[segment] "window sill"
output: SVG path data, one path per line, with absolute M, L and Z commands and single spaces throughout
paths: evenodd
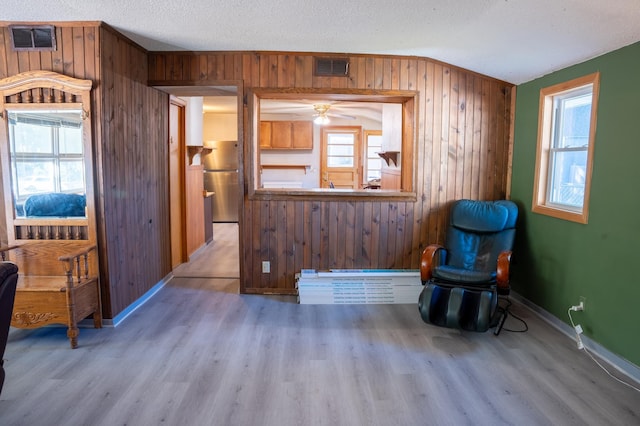
M 532 207 L 532 212 L 535 213 L 557 218 L 559 219 L 585 224 L 587 224 L 588 220 L 587 213 L 581 212 L 576 212 L 568 210 L 564 210 L 537 204 Z

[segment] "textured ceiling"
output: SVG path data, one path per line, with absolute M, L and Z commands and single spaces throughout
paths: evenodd
M 134 0 L 46 0 L 3 0 L 0 15 L 3 21 L 49 22 L 62 21 L 103 21 L 120 31 L 150 51 L 175 50 L 263 50 L 413 55 L 429 57 L 510 82 L 518 84 L 621 47 L 640 41 L 640 0 L 376 0 L 329 0 L 317 1 L 283 0 Z

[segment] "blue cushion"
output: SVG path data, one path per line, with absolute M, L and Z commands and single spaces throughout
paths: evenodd
M 495 282 L 498 255 L 503 251 L 511 250 L 515 235 L 515 224 L 518 212 L 517 207 L 513 202 L 505 200 L 491 201 L 459 200 L 454 203 L 451 209 L 451 218 L 446 237 L 446 246 L 447 250 L 446 265 L 436 267 L 433 273 L 434 277 L 449 281 L 459 281 L 463 283 Z
M 506 228 L 510 218 L 510 213 L 509 208 L 500 202 L 496 202 L 469 200 L 459 200 L 452 206 L 450 224 L 458 228 L 478 232 L 497 232 Z M 513 219 L 514 224 L 511 227 L 515 226 L 515 219 Z
M 30 196 L 24 203 L 24 211 L 26 216 L 68 217 L 84 217 L 85 213 L 86 199 L 85 195 L 62 193 L 44 193 Z

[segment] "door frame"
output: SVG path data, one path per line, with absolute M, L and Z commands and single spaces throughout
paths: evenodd
M 173 106 L 178 107 L 177 128 L 178 145 L 177 150 L 177 164 L 176 162 L 178 179 L 176 183 L 171 177 L 173 176 L 170 148 L 168 150 L 167 166 L 169 179 L 167 191 L 169 203 L 171 254 L 171 266 L 172 270 L 188 260 L 186 235 L 187 231 L 186 222 L 185 165 L 186 137 L 186 103 L 180 99 L 172 95 L 169 100 L 169 137 L 167 141 L 168 145 L 172 145 L 172 131 L 171 126 L 173 122 L 172 115 Z M 178 211 L 180 212 L 178 218 L 174 218 L 174 210 L 171 205 L 176 198 L 179 200 Z M 174 232 L 179 229 L 179 238 L 180 242 L 176 244 L 174 240 Z M 172 189 L 178 190 L 176 196 L 172 196 Z
M 354 190 L 361 189 L 362 185 L 361 181 L 362 171 L 362 150 L 363 146 L 362 137 L 362 126 L 323 126 L 321 130 L 321 147 L 320 170 L 321 181 L 320 183 L 322 188 L 330 188 L 333 182 L 329 179 L 328 154 L 328 134 L 332 133 L 353 134 L 354 138 L 353 167 L 344 168 L 332 167 L 335 172 L 350 172 L 354 173 L 352 180 Z
M 189 85 L 169 85 L 173 82 L 154 82 L 162 84 L 152 84 L 153 87 L 170 95 L 175 96 L 214 96 L 223 94 L 228 87 L 234 87 L 237 100 L 238 156 L 238 182 L 242 192 L 238 198 L 238 216 L 239 238 L 238 250 L 240 285 L 240 293 L 245 293 L 247 288 L 244 258 L 245 249 L 244 238 L 245 216 L 244 212 L 245 200 L 247 196 L 247 192 L 245 182 L 245 168 L 244 159 L 249 155 L 247 151 L 248 149 L 245 143 L 245 118 L 247 114 L 247 108 L 244 90 L 244 80 L 202 80 Z

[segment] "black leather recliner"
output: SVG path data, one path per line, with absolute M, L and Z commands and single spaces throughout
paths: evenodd
M 498 335 L 508 312 L 504 309 L 498 309 L 498 295 L 509 295 L 509 270 L 518 209 L 515 203 L 506 200 L 490 201 L 458 200 L 451 206 L 450 219 L 444 246 L 434 244 L 427 247 L 421 257 L 421 280 L 425 286 L 419 298 L 419 311 L 423 320 L 427 323 L 439 326 L 482 332 L 494 327 Z
M 18 275 L 18 268 L 13 262 L 0 262 L 0 393 L 1 393 L 5 377 L 5 373 L 3 363 L 3 358 L 7 342 L 14 302 Z

